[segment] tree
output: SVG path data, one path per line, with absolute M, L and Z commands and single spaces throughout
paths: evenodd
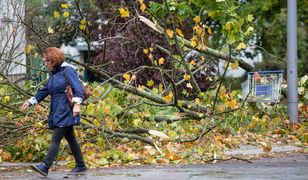
M 244 12 L 248 11 L 255 15 L 256 18 L 255 23 L 257 24 L 256 29 L 256 33 L 258 37 L 257 44 L 263 55 L 263 62 L 259 68 L 266 69 L 286 69 L 286 64 L 287 46 L 286 42 L 287 38 L 287 1 L 280 1 L 276 0 L 266 1 L 267 2 L 256 0 L 258 1 L 246 1 L 243 5 L 242 9 Z M 302 73 L 307 73 L 307 69 L 304 65 L 306 61 L 307 53 L 306 49 L 308 48 L 307 39 L 307 8 L 308 4 L 307 1 L 299 0 L 297 8 L 298 8 L 298 50 L 299 72 Z
M 88 140 L 100 147 L 104 147 L 108 140 L 118 136 L 126 141 L 133 140 L 138 140 L 154 147 L 162 154 L 158 144 L 169 138 L 175 139 L 179 142 L 194 142 L 210 132 L 228 119 L 232 119 L 245 112 L 238 112 L 242 107 L 241 101 L 246 101 L 228 87 L 223 86 L 224 74 L 218 77 L 210 73 L 218 62 L 224 60 L 226 64 L 225 68 L 236 69 L 240 67 L 249 71 L 254 68 L 236 56 L 245 48 L 254 31 L 254 16 L 248 11 L 241 11 L 245 6 L 237 0 L 226 1 L 222 0 L 212 1 L 193 0 L 189 1 L 114 1 L 91 1 L 87 4 L 83 1 L 36 1 L 27 1 L 27 18 L 23 22 L 28 31 L 28 44 L 33 46 L 27 57 L 40 53 L 48 46 L 58 46 L 62 41 L 67 42 L 81 36 L 85 40 L 90 51 L 91 41 L 104 42 L 96 57 L 88 56 L 89 63 L 83 63 L 67 58 L 90 71 L 103 81 L 93 83 L 90 87 L 92 96 L 84 110 L 82 131 L 78 134 L 80 138 Z M 31 129 L 28 133 L 35 137 L 47 137 L 38 135 L 44 127 L 43 123 L 46 119 L 47 103 L 43 102 L 41 106 L 37 106 L 24 118 L 18 118 L 25 115 L 17 109 L 22 100 L 18 99 L 11 107 L 4 103 L 0 105 L 6 109 L 2 113 L 15 112 L 6 118 L 16 119 L 17 128 L 26 127 Z M 27 142 L 33 147 L 38 143 L 45 144 L 41 138 L 32 138 Z M 20 92 L 34 92 L 35 87 L 15 87 Z M 180 133 L 186 130 L 190 133 L 183 138 L 175 133 L 178 124 L 185 127 L 177 129 Z M 250 127 L 256 127 L 261 118 L 252 116 L 256 119 Z M 94 144 L 86 143 L 85 147 L 90 151 Z M 25 100 L 30 93 L 21 93 Z M 170 123 L 170 132 L 164 129 Z M 174 161 L 178 157 L 170 155 Z M 45 3 L 45 8 L 40 7 Z M 277 119 L 278 124 L 282 119 Z M 228 112 L 233 115 L 227 116 Z

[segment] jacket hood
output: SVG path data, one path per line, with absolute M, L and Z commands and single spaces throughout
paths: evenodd
M 66 62 L 63 62 L 61 65 L 61 67 L 66 67 L 70 66 L 71 67 L 75 70 L 77 69 L 75 66 Z
M 66 67 L 70 67 L 74 69 L 75 71 L 77 68 L 75 66 L 66 62 L 62 62 L 62 64 L 57 67 L 53 70 L 52 70 L 51 74 L 54 74 L 65 69 Z

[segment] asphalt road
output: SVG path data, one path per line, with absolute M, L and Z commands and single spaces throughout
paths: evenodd
M 239 160 L 231 160 L 214 164 L 212 163 L 206 164 L 171 166 L 173 165 L 165 166 L 141 166 L 126 168 L 115 168 L 93 169 L 89 171 L 87 175 L 79 176 L 69 176 L 63 171 L 51 171 L 47 178 L 28 170 L 16 169 L 16 171 L 0 171 L 0 179 L 26 179 L 30 180 L 43 179 L 85 179 L 122 180 L 128 180 L 132 179 L 137 180 L 187 180 L 216 179 L 274 179 L 308 179 L 308 154 L 290 154 L 290 155 L 277 158 L 263 158 L 255 160 L 250 160 L 250 162 Z

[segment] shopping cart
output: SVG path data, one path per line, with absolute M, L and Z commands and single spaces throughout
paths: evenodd
M 281 89 L 281 85 L 283 80 L 283 71 L 279 70 L 275 71 L 268 71 L 250 72 L 249 71 L 248 76 L 246 81 L 242 83 L 242 93 L 243 99 L 247 99 L 247 101 L 252 102 L 269 102 L 278 103 L 280 100 Z

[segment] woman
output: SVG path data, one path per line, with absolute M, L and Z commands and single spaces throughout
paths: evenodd
M 84 93 L 77 74 L 73 66 L 65 62 L 64 61 L 64 54 L 59 48 L 51 47 L 46 49 L 44 56 L 44 62 L 45 64 L 51 72 L 51 74 L 46 85 L 36 92 L 35 96 L 24 102 L 20 109 L 25 110 L 31 106 L 37 104 L 49 95 L 51 96 L 50 110 L 48 118 L 48 125 L 50 129 L 53 129 L 52 140 L 46 157 L 43 163 L 36 165 L 32 165 L 32 168 L 36 171 L 45 176 L 48 176 L 48 171 L 58 153 L 61 140 L 64 136 L 68 142 L 76 162 L 75 168 L 71 170 L 70 174 L 77 174 L 85 172 L 87 169 L 84 162 L 80 147 L 75 137 L 73 126 L 80 123 L 80 105 L 83 100 Z M 71 110 L 65 91 L 68 82 L 72 87 L 74 96 L 72 100 L 74 104 Z

